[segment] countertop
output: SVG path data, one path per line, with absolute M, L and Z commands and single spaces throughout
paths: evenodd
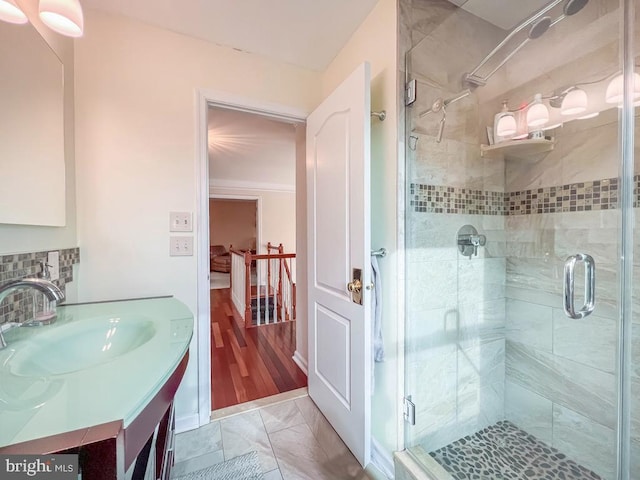
M 8 347 L 0 351 L 0 447 L 116 421 L 122 421 L 124 429 L 135 419 L 169 378 L 188 350 L 193 331 L 193 315 L 184 304 L 173 298 L 146 299 L 59 306 L 57 312 L 58 318 L 54 324 L 38 327 L 21 327 L 4 332 Z M 137 347 L 105 362 L 80 370 L 62 374 L 32 375 L 17 374 L 11 370 L 11 359 L 22 348 L 48 336 L 54 339 L 57 331 L 78 322 L 110 322 L 115 325 L 125 325 L 128 320 L 145 323 L 153 334 Z M 66 353 L 61 348 L 60 357 Z M 57 359 L 51 359 L 52 366 Z

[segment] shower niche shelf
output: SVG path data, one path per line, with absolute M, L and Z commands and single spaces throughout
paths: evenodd
M 540 154 L 548 152 L 554 149 L 555 143 L 555 139 L 538 138 L 540 139 L 527 139 L 506 141 L 495 145 L 481 145 L 480 149 L 482 158 L 499 158 L 503 157 L 506 159 L 510 158 L 525 159 Z

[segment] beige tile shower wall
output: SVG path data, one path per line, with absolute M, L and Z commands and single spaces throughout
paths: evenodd
M 506 220 L 506 366 L 505 411 L 506 418 L 605 478 L 614 478 L 615 467 L 616 378 L 615 367 L 617 331 L 619 210 L 603 210 L 508 216 Z M 525 102 L 536 92 L 547 94 L 567 84 L 594 79 L 616 69 L 618 59 L 615 10 L 608 1 L 593 2 L 572 20 L 585 26 L 579 32 L 568 30 L 570 21 L 561 25 L 569 44 L 580 37 L 586 47 L 569 56 L 562 45 L 556 50 L 562 63 L 553 58 L 542 58 L 557 39 L 558 32 L 550 32 L 515 58 L 495 80 L 498 95 L 490 102 L 482 101 L 480 115 L 483 124 L 490 124 L 502 98 L 508 98 L 512 107 Z M 505 159 L 505 191 L 510 192 L 564 185 L 579 187 L 579 183 L 618 177 L 618 108 L 609 108 L 593 119 L 570 122 L 552 132 L 556 140 L 554 151 L 525 159 Z M 597 264 L 597 306 L 593 315 L 583 320 L 568 319 L 562 309 L 563 266 L 567 257 L 579 252 L 592 254 Z M 576 290 L 580 293 L 583 280 L 578 271 Z M 525 59 L 541 66 L 535 69 L 527 68 Z M 576 210 L 582 202 L 576 198 Z M 596 96 L 589 90 L 590 101 Z M 579 295 L 575 302 L 581 306 Z
M 504 31 L 485 21 L 457 7 L 447 0 L 412 0 L 404 4 L 401 1 L 401 15 L 410 32 L 411 47 L 417 48 L 418 54 L 414 51 L 411 60 L 411 73 L 420 80 L 448 91 L 457 92 L 463 89 L 462 81 L 463 75 L 476 65 L 505 35 Z
M 505 413 L 507 419 L 563 452 L 571 458 L 606 478 L 613 478 L 616 411 L 616 384 L 615 367 L 617 331 L 617 262 L 618 210 L 605 211 L 577 212 L 507 216 L 506 222 L 507 265 L 506 304 L 506 380 Z M 563 265 L 567 256 L 578 252 L 589 253 L 595 257 L 597 268 L 597 305 L 594 314 L 582 320 L 568 319 L 562 308 Z M 583 280 L 578 274 L 575 291 L 580 292 Z
M 408 428 L 408 448 L 419 444 L 427 451 L 431 451 L 496 422 L 504 418 L 505 345 L 504 276 L 505 269 L 504 216 L 417 213 L 409 212 L 407 256 L 408 297 L 407 302 L 407 389 L 416 405 L 416 426 Z M 464 224 L 472 224 L 488 238 L 487 246 L 479 250 L 478 256 L 471 259 L 459 255 L 455 239 L 457 230 Z
M 511 192 L 537 188 L 572 184 L 604 179 L 614 178 L 618 177 L 618 109 L 614 108 L 603 112 L 596 118 L 568 123 L 564 127 L 555 129 L 554 134 L 556 142 L 554 149 L 550 152 L 526 159 L 509 159 L 505 162 L 506 190 Z

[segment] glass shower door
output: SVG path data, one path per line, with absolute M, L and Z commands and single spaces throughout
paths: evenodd
M 630 293 L 621 259 L 623 232 L 633 227 L 621 194 L 632 196 L 623 180 L 621 138 L 624 116 L 611 92 L 622 67 L 622 9 L 619 1 L 567 1 L 536 5 L 538 9 L 508 21 L 491 11 L 467 10 L 445 2 L 414 2 L 401 10 L 412 44 L 405 57 L 408 80 L 416 80 L 416 102 L 406 108 L 406 165 L 407 183 L 406 242 L 406 393 L 416 410 L 416 425 L 405 425 L 405 446 L 437 478 L 603 478 L 640 478 L 640 470 L 632 468 L 629 477 L 618 476 L 617 444 L 640 446 L 640 441 L 619 440 L 618 400 L 623 378 L 618 375 L 621 320 L 630 315 L 621 300 Z M 516 124 L 512 132 L 495 120 L 503 108 Z M 535 103 L 543 105 L 547 119 L 534 118 Z M 627 241 L 627 262 L 633 245 Z

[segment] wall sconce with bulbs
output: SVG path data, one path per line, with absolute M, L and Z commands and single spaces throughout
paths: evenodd
M 546 129 L 545 126 L 549 121 L 549 111 L 547 107 L 543 102 L 542 94 L 539 93 L 534 96 L 533 102 L 528 103 L 516 110 L 510 111 L 505 100 L 501 111 L 494 117 L 494 131 L 495 143 L 499 143 L 503 141 L 526 138 L 535 132 L 537 136 L 543 136 L 542 131 Z M 516 113 L 519 115 L 516 120 Z M 526 121 L 526 126 L 522 124 Z
M 502 111 L 495 115 L 494 124 L 495 142 L 531 137 L 539 138 L 543 136 L 543 131 L 552 129 L 562 125 L 562 121 L 549 126 L 550 116 L 549 110 L 543 101 L 548 100 L 549 106 L 560 110 L 560 115 L 564 117 L 578 116 L 566 120 L 593 118 L 599 114 L 597 100 L 595 105 L 596 111 L 579 116 L 588 110 L 590 104 L 588 94 L 581 86 L 597 84 L 611 78 L 607 86 L 604 98 L 605 104 L 616 104 L 622 108 L 624 80 L 622 74 L 609 75 L 596 81 L 579 83 L 558 90 L 549 96 L 544 97 L 539 93 L 535 95 L 532 101 L 515 110 L 508 110 L 507 101 L 503 101 Z M 640 106 L 640 74 L 634 73 L 633 101 L 635 106 Z M 515 113 L 521 114 L 516 118 Z M 522 134 L 523 130 L 528 134 Z M 522 113 L 526 111 L 526 116 Z
M 43 23 L 56 32 L 66 36 L 77 38 L 83 35 L 84 22 L 82 8 L 78 0 L 39 0 L 39 16 Z M 24 24 L 28 22 L 28 18 L 15 0 L 0 0 L 0 20 L 16 24 Z

